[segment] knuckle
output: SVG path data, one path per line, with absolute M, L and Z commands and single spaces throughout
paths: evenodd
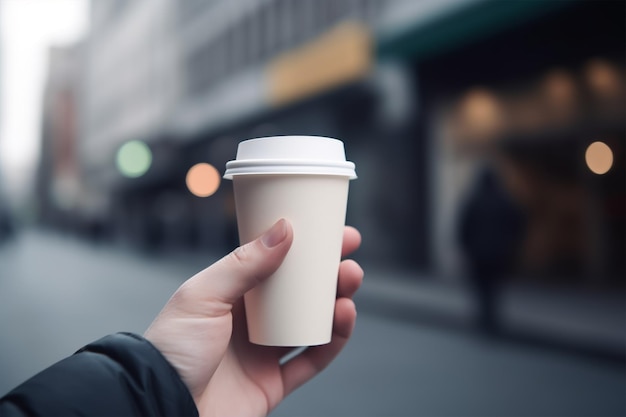
M 185 282 L 175 291 L 170 300 L 177 305 L 185 305 L 190 298 L 192 290 L 187 282 Z
M 229 260 L 232 264 L 234 269 L 238 270 L 238 274 L 247 277 L 252 280 L 257 282 L 260 281 L 262 275 L 265 268 L 261 265 L 258 264 L 262 260 L 255 252 L 255 247 L 250 243 L 237 248 L 228 255 Z
M 230 253 L 229 257 L 233 263 L 239 267 L 244 267 L 249 262 L 250 256 L 248 245 L 243 245 L 238 247 Z
M 183 284 L 173 293 L 164 308 L 164 311 L 170 311 L 168 312 L 177 311 L 185 311 L 189 305 L 193 304 L 190 292 L 188 288 Z

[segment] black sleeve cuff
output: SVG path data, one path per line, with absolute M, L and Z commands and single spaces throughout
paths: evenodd
M 0 400 L 0 410 L 21 410 L 23 415 L 53 415 L 132 416 L 199 416 L 195 404 L 187 388 L 173 367 L 153 345 L 141 336 L 128 333 L 119 333 L 105 337 L 86 346 L 73 355 L 48 368 L 18 387 Z

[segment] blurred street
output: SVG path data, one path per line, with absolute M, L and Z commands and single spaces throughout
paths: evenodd
M 274 412 L 273 416 L 449 416 L 492 415 L 507 416 L 624 415 L 626 384 L 623 362 L 600 355 L 587 355 L 533 343 L 521 343 L 515 338 L 483 339 L 469 329 L 471 305 L 462 291 L 417 285 L 388 271 L 366 270 L 366 280 L 356 302 L 360 313 L 353 340 L 336 362 L 319 377 L 292 395 Z M 188 277 L 213 261 L 217 257 L 175 253 L 165 256 L 149 256 L 132 249 L 105 244 L 97 245 L 55 233 L 30 229 L 0 247 L 0 395 L 43 368 L 70 354 L 85 344 L 106 334 L 118 331 L 143 332 L 176 287 Z M 579 327 L 563 324 L 567 301 L 553 303 L 550 311 L 528 290 L 506 295 L 505 317 L 519 329 L 533 328 L 533 315 L 521 315 L 520 311 L 534 311 L 534 315 L 549 314 L 570 337 L 579 340 L 590 334 L 607 349 L 624 341 L 601 336 L 616 333 L 611 327 L 624 324 L 608 320 L 616 311 L 607 311 L 604 327 L 585 322 L 585 308 L 578 308 L 579 316 L 573 318 Z M 608 301 L 594 307 L 595 323 L 603 323 L 603 309 L 624 308 L 619 298 L 613 305 Z M 532 309 L 518 307 L 534 299 L 537 305 Z
M 358 227 L 364 239 L 354 258 L 365 268 L 365 282 L 355 297 L 359 318 L 352 342 L 331 368 L 279 405 L 273 416 L 626 416 L 626 52 L 624 48 L 626 1 L 379 0 L 56 0 L 0 1 L 0 397 L 22 381 L 101 336 L 120 331 L 142 333 L 180 284 L 237 245 L 242 208 L 260 214 L 258 206 L 243 202 L 234 182 L 223 175 L 228 162 L 238 158 L 242 141 L 273 136 L 317 167 L 317 156 L 300 148 L 309 135 L 341 140 L 346 160 L 355 163 L 358 179 L 351 181 L 344 222 Z M 95 402 L 92 414 L 106 414 Z M 284 164 L 282 149 L 273 158 Z

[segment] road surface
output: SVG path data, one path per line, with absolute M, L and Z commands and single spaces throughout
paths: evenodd
M 293 394 L 274 411 L 273 416 L 607 416 L 626 414 L 626 372 L 613 362 L 587 358 L 505 341 L 489 341 L 468 332 L 406 320 L 391 319 L 367 304 L 371 296 L 356 304 L 360 312 L 354 337 L 340 357 L 316 379 Z M 203 260 L 196 256 L 149 256 L 121 246 L 96 245 L 71 237 L 31 230 L 22 233 L 18 240 L 0 245 L 0 395 L 43 368 L 70 354 L 85 344 L 106 334 L 118 331 L 142 332 L 181 282 L 215 259 L 212 255 Z

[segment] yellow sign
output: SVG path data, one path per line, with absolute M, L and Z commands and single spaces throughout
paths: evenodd
M 366 74 L 370 68 L 372 55 L 372 44 L 370 32 L 364 24 L 356 22 L 345 22 L 340 24 L 311 42 L 301 47 L 283 54 L 270 63 L 268 69 L 270 100 L 273 105 L 281 105 L 301 99 L 330 89 L 357 79 Z

